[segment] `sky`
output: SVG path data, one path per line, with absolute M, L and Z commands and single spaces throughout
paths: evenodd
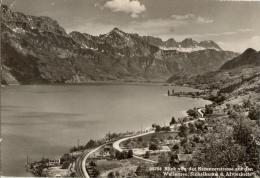
M 48 16 L 58 21 L 61 26 L 64 27 L 67 32 L 76 31 L 93 35 L 97 35 L 107 33 L 116 27 L 126 32 L 133 33 L 137 33 L 141 35 L 151 35 L 166 40 L 170 38 L 180 41 L 186 38 L 191 38 L 198 41 L 207 40 L 213 40 L 219 44 L 223 49 L 232 51 L 241 52 L 250 47 L 260 51 L 260 1 L 254 1 L 246 0 L 242 1 L 234 0 L 2 0 L 3 3 L 9 5 L 13 11 L 18 11 L 29 15 L 42 16 Z

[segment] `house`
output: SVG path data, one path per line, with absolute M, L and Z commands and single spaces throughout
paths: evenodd
M 178 139 L 168 139 L 170 140 L 165 140 L 165 144 L 168 145 L 172 145 L 180 143 L 180 140 Z
M 161 146 L 159 150 L 149 150 L 149 149 L 148 147 L 144 148 L 136 148 L 132 149 L 134 155 L 139 155 L 137 156 L 146 155 L 144 154 L 148 151 L 152 154 L 156 154 L 165 152 L 169 152 L 171 151 L 169 147 L 167 146 Z
M 51 167 L 60 166 L 60 159 L 52 159 L 54 160 L 49 160 L 48 162 L 48 166 Z
M 177 158 L 179 161 L 180 162 L 187 162 L 192 160 L 192 154 L 177 154 Z
M 191 161 L 192 159 L 192 154 L 177 154 L 177 161 L 179 164 L 179 166 L 184 166 L 185 163 Z
M 73 157 L 74 156 L 75 157 L 79 156 L 84 152 L 80 151 L 75 151 L 68 154 Z

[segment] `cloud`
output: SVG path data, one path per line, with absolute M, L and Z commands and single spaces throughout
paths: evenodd
M 197 22 L 200 23 L 207 23 L 205 24 L 209 23 L 211 23 L 215 22 L 211 19 L 205 18 L 200 16 L 198 17 L 197 18 Z
M 144 12 L 146 9 L 145 5 L 141 4 L 138 0 L 110 0 L 105 3 L 104 7 L 107 8 L 111 9 L 114 12 L 123 12 L 131 15 L 132 18 L 136 18 L 138 17 L 140 13 Z
M 178 28 L 187 24 L 185 21 L 178 21 L 171 18 L 164 19 L 160 18 L 156 19 L 151 19 L 144 21 L 134 21 L 130 23 L 130 24 L 126 26 L 125 30 L 132 33 L 137 33 L 141 35 L 153 35 L 157 36 L 159 35 L 170 34 L 174 32 L 176 28 Z
M 52 1 L 50 5 L 52 6 L 55 6 L 56 4 L 55 0 L 53 3 Z
M 177 31 L 182 31 L 181 29 L 185 28 L 189 28 L 189 25 L 199 25 L 211 23 L 213 22 L 213 20 L 203 17 L 192 14 L 178 15 L 174 14 L 167 18 L 160 18 L 150 19 L 143 21 L 133 21 L 124 28 L 124 30 L 125 30 L 132 33 L 138 33 L 141 35 L 149 35 L 158 36 L 165 39 L 169 37 L 171 37 L 176 34 Z
M 13 9 L 16 2 L 16 0 L 12 0 L 14 1 L 10 4 L 9 8 L 12 9 Z
M 239 30 L 232 31 L 228 31 L 217 33 L 211 33 L 195 34 L 186 34 L 187 36 L 192 37 L 218 37 L 223 36 L 239 35 L 247 33 L 253 32 L 256 30 L 250 29 L 237 29 Z
M 248 48 L 253 48 L 258 51 L 260 50 L 260 36 L 252 36 L 251 38 L 245 39 L 238 41 L 231 41 L 233 40 L 222 42 L 224 41 L 219 41 L 218 43 L 223 49 L 228 50 L 234 51 L 237 52 L 242 52 L 246 50 Z
M 215 22 L 211 19 L 199 16 L 193 15 L 195 14 L 191 14 L 179 15 L 174 14 L 170 17 L 173 19 L 181 21 L 192 21 L 197 23 L 204 24 L 212 23 Z

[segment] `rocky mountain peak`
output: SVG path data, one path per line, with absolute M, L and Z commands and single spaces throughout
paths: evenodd
M 189 48 L 192 47 L 196 47 L 198 44 L 199 43 L 191 38 L 187 38 L 185 39 L 184 40 L 180 42 L 180 45 L 183 47 Z
M 222 50 L 218 44 L 211 40 L 204 40 L 206 41 L 202 41 L 198 44 L 201 46 L 207 48 L 211 48 L 215 49 Z
M 244 56 L 249 56 L 254 55 L 258 52 L 256 50 L 252 48 L 249 48 L 245 50 L 242 54 Z
M 6 6 L 2 6 L 1 22 L 2 54 L 1 58 L 3 63 L 8 69 L 5 76 L 8 80 L 11 74 L 18 82 L 25 83 L 37 83 L 48 82 L 53 83 L 60 82 L 64 83 L 77 82 L 83 82 L 97 80 L 127 80 L 125 81 L 165 80 L 173 74 L 177 74 L 184 71 L 189 74 L 194 75 L 211 70 L 215 70 L 234 55 L 232 53 L 223 51 L 211 50 L 210 51 L 205 48 L 190 48 L 179 47 L 180 42 L 176 42 L 173 38 L 165 41 L 159 38 L 150 36 L 146 37 L 141 36 L 124 32 L 117 28 L 112 29 L 109 33 L 102 35 L 94 36 L 84 33 L 76 32 L 72 32 L 68 35 L 58 22 L 48 17 L 36 17 L 17 12 L 13 12 Z M 194 40 L 186 40 L 187 43 L 195 44 Z M 163 47 L 167 48 L 164 51 Z
M 165 46 L 168 47 L 175 47 L 176 46 L 177 48 L 178 44 L 178 43 L 175 39 L 171 38 L 166 41 L 165 42 Z
M 50 32 L 59 35 L 67 36 L 67 35 L 64 29 L 59 25 L 57 21 L 45 16 L 37 17 L 28 15 L 24 15 L 23 13 L 18 12 L 14 12 L 9 9 L 7 5 L 2 5 L 1 8 L 2 13 L 1 14 L 1 21 L 3 21 L 7 27 L 14 31 L 15 32 L 21 32 L 21 31 L 25 32 L 29 32 L 33 30 L 36 30 L 41 33 L 46 32 Z

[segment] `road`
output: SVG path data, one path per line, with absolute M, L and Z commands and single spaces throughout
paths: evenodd
M 86 161 L 90 155 L 97 151 L 105 145 L 109 143 L 106 143 L 90 151 L 85 151 L 82 156 L 81 156 L 77 159 L 75 163 L 76 174 L 79 178 L 80 177 L 90 178 L 90 177 L 86 169 Z M 113 143 L 113 148 L 121 152 L 124 150 L 120 147 L 120 144 L 124 141 L 135 138 L 143 136 L 154 133 L 156 132 L 153 130 L 151 131 L 140 134 L 123 138 L 118 140 Z M 132 156 L 143 161 L 145 161 L 149 163 L 157 163 L 157 162 L 134 155 Z M 200 119 L 203 119 L 203 114 L 200 108 L 198 111 L 201 115 L 201 118 L 190 121 L 185 122 L 184 124 L 195 122 Z M 181 124 L 175 124 L 169 127 L 172 129 L 181 126 Z
M 151 131 L 137 135 L 124 138 L 120 139 L 113 143 L 113 148 L 121 152 L 124 150 L 120 147 L 120 144 L 124 141 L 135 138 L 150 134 L 155 133 L 154 129 L 153 131 Z M 186 124 L 193 123 L 201 119 L 203 119 L 203 111 L 202 113 L 201 108 L 199 108 L 198 111 L 201 116 L 202 117 L 194 120 L 193 120 L 185 122 L 183 123 Z M 156 163 L 155 161 L 147 159 L 134 155 L 135 158 L 151 163 Z M 179 127 L 183 124 L 174 124 L 169 127 L 173 130 L 177 127 Z
M 90 151 L 89 150 L 84 152 L 83 155 L 78 158 L 75 163 L 76 176 L 79 177 L 81 177 L 90 178 L 90 177 L 86 169 L 86 161 L 90 155 L 97 151 L 105 145 L 107 144 L 104 144 Z
M 124 138 L 118 140 L 113 143 L 113 148 L 121 152 L 124 150 L 119 146 L 121 142 L 131 139 L 139 137 L 150 134 L 155 133 L 154 129 L 153 131 L 151 131 L 137 135 Z

